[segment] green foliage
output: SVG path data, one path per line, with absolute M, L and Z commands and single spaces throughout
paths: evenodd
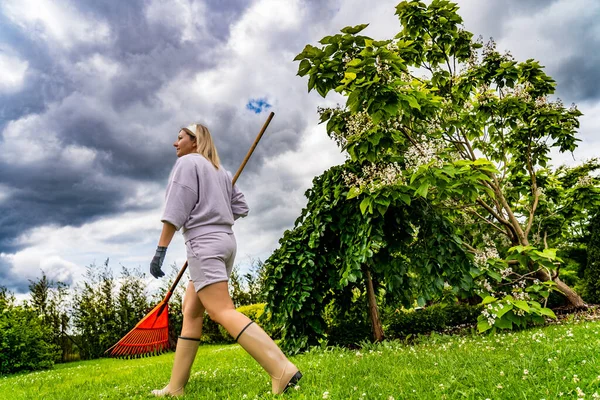
M 51 327 L 45 324 L 42 317 L 32 308 L 24 306 L 15 306 L 13 297 L 4 287 L 0 287 L 0 375 L 9 374 L 24 371 L 31 371 L 51 368 L 59 353 L 59 347 L 52 343 L 53 339 Z
M 87 267 L 85 279 L 76 289 L 73 298 L 73 328 L 79 339 L 80 355 L 82 359 L 88 359 L 97 358 L 103 355 L 104 351 L 121 339 L 149 310 L 149 306 L 146 300 L 145 286 L 142 281 L 144 275 L 138 271 L 131 272 L 124 267 L 122 271 L 121 286 L 118 291 L 112 271 L 108 266 L 108 258 L 100 268 L 94 264 Z
M 313 180 L 313 188 L 307 191 L 308 204 L 296 222 L 294 230 L 284 232 L 280 246 L 265 263 L 267 270 L 266 288 L 268 299 L 267 309 L 272 313 L 276 322 L 284 326 L 283 337 L 286 350 L 294 352 L 316 344 L 325 337 L 326 327 L 323 314 L 326 305 L 334 299 L 340 305 L 347 304 L 355 289 L 363 290 L 365 277 L 363 267 L 367 265 L 373 277 L 385 290 L 389 299 L 401 302 L 408 306 L 414 301 L 422 304 L 440 295 L 446 282 L 450 282 L 458 294 L 471 290 L 472 280 L 469 273 L 472 264 L 447 218 L 421 198 L 406 204 L 402 192 L 394 190 L 384 191 L 371 203 L 377 211 L 361 211 L 362 195 L 351 199 L 342 174 L 360 170 L 356 163 L 349 161 L 342 166 L 334 167 Z
M 259 322 L 265 310 L 265 303 L 260 303 L 258 304 L 252 304 L 244 306 L 238 307 L 237 311 L 243 314 L 252 320 L 252 321 Z
M 49 341 L 59 348 L 56 361 L 64 361 L 73 356 L 73 346 L 72 339 L 67 333 L 69 327 L 71 311 L 69 301 L 68 286 L 61 282 L 55 282 L 47 278 L 46 274 L 42 270 L 42 277 L 35 280 L 30 280 L 29 286 L 31 299 L 30 306 L 41 319 L 42 323 L 49 328 L 50 334 Z
M 326 324 L 326 339 L 328 345 L 350 346 L 354 346 L 368 339 L 371 335 L 372 329 L 370 324 L 365 306 L 367 300 L 364 291 L 361 292 L 358 288 L 354 288 L 351 292 L 346 292 L 347 296 L 340 296 L 330 302 L 325 308 L 323 312 L 324 320 Z
M 547 305 L 552 293 L 560 293 L 555 282 L 551 280 L 541 281 L 534 277 L 536 271 L 526 273 L 522 276 L 517 270 L 527 271 L 528 266 L 535 263 L 548 270 L 554 269 L 554 263 L 562 262 L 556 255 L 556 249 L 547 249 L 540 251 L 532 246 L 515 246 L 508 249 L 504 260 L 491 260 L 486 267 L 481 268 L 482 277 L 482 283 L 478 291 L 479 296 L 483 299 L 481 304 L 485 307 L 478 319 L 478 332 L 484 332 L 489 330 L 504 329 L 509 330 L 526 327 L 533 324 L 543 324 L 548 318 L 557 319 L 554 313 Z
M 245 274 L 241 275 L 238 265 L 234 267 L 229 280 L 229 291 L 233 302 L 236 307 L 264 302 L 265 298 L 264 291 L 264 284 L 266 278 L 264 264 L 260 259 L 252 259 L 250 268 Z
M 546 246 L 552 224 L 572 226 L 573 214 L 585 220 L 586 207 L 598 203 L 598 182 L 588 174 L 595 169 L 591 163 L 577 170 L 550 170 L 548 164 L 552 148 L 562 152 L 576 149 L 579 109 L 550 98 L 556 85 L 536 60 L 517 61 L 508 53 L 500 54 L 492 40 L 484 46 L 463 29 L 457 5 L 447 1 L 401 1 L 396 10 L 402 29 L 393 39 L 377 41 L 361 34 L 367 25 L 343 28 L 339 34 L 324 37 L 317 46 L 308 44 L 294 60 L 299 61 L 298 75 L 308 77 L 308 91 L 315 90 L 323 97 L 333 91 L 347 98 L 343 107 L 319 109 L 321 123 L 326 123 L 327 134 L 350 156 L 344 165 L 332 168 L 313 180 L 313 188 L 306 192 L 308 203 L 292 230 L 285 232 L 279 247 L 266 262 L 269 277 L 266 284 L 268 308 L 284 327 L 284 347 L 293 352 L 318 343 L 326 334 L 322 308 L 332 300 L 345 297 L 355 288 L 361 289 L 367 271 L 385 291 L 387 296 L 411 307 L 413 300 L 422 305 L 440 295 L 445 284 L 458 295 L 472 291 L 474 276 L 485 280 L 488 260 L 514 265 L 516 273 L 534 275 L 541 281 L 553 280 L 571 304 L 580 304 L 582 299 L 558 278 L 557 240 Z M 568 186 L 574 176 L 583 178 L 564 195 L 552 189 Z M 428 72 L 425 77 L 415 74 L 416 70 Z
M 388 336 L 395 338 L 399 338 L 406 337 L 410 335 L 427 334 L 431 332 L 441 332 L 448 328 L 455 327 L 466 324 L 474 324 L 477 320 L 478 316 L 481 312 L 482 307 L 478 305 L 448 304 L 435 304 L 421 309 L 401 310 L 396 309 L 390 315 L 385 318 Z
M 600 303 L 600 211 L 593 218 L 589 226 L 590 238 L 587 250 L 588 252 L 588 260 L 585 272 L 585 288 L 586 300 L 591 303 L 598 304 Z

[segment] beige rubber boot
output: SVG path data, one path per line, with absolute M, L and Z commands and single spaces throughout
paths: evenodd
M 182 396 L 184 393 L 184 387 L 187 383 L 189 379 L 192 366 L 200 343 L 200 339 L 184 338 L 180 336 L 178 339 L 176 349 L 172 372 L 169 384 L 164 388 L 160 390 L 153 390 L 152 394 L 157 397 L 170 396 Z
M 290 387 L 295 386 L 302 376 L 297 367 L 287 359 L 283 353 L 273 340 L 256 323 L 250 322 L 240 333 L 236 339 L 239 344 L 259 363 L 272 378 L 272 392 L 275 394 L 281 394 Z

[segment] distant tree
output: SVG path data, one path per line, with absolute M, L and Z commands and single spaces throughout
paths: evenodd
M 108 258 L 101 268 L 93 264 L 87 267 L 86 273 L 83 281 L 76 289 L 73 302 L 73 325 L 81 344 L 81 359 L 89 359 L 100 357 L 104 351 L 120 339 L 121 328 L 119 324 L 119 317 L 115 295 L 115 284 L 112 272 L 108 266 L 109 260 Z
M 60 350 L 57 361 L 66 361 L 65 357 L 72 352 L 72 347 L 73 340 L 68 334 L 71 310 L 70 309 L 69 286 L 62 282 L 55 282 L 49 279 L 43 270 L 42 277 L 35 280 L 30 280 L 30 299 L 31 307 L 38 315 L 46 326 L 50 328 L 50 334 L 49 341 L 57 346 Z
M 20 306 L 16 305 L 14 295 L 4 287 L 0 287 L 0 375 L 28 371 L 52 368 L 58 352 L 58 347 L 51 342 L 52 332 L 50 327 L 44 323 L 37 310 L 25 304 Z
M 235 306 L 237 307 L 265 302 L 265 293 L 264 288 L 266 276 L 265 272 L 264 263 L 259 259 L 252 259 L 250 267 L 244 274 L 241 275 L 240 268 L 237 264 L 233 269 L 229 282 L 229 291 Z
M 130 270 L 124 266 L 122 266 L 119 282 L 119 286 L 117 298 L 117 305 L 119 325 L 119 336 L 123 336 L 137 324 L 146 314 L 149 310 L 150 306 L 144 281 L 145 275 L 138 269 Z

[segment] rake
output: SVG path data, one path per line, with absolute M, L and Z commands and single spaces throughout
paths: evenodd
M 141 320 L 136 325 L 136 326 L 114 345 L 105 351 L 104 355 L 115 357 L 135 357 L 150 356 L 159 354 L 169 349 L 168 328 L 168 302 L 188 266 L 188 262 L 186 261 L 163 300 Z M 234 185 L 249 159 L 274 115 L 275 113 L 271 112 L 232 180 L 232 185 Z

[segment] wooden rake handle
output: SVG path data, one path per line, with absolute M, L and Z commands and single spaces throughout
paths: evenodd
M 235 185 L 238 178 L 254 151 L 258 143 L 262 137 L 273 117 L 275 113 L 271 112 L 268 117 L 259 133 L 256 138 L 254 142 L 248 151 L 244 159 L 232 180 L 232 186 Z M 178 284 L 182 277 L 188 266 L 188 261 L 186 261 L 167 293 L 163 302 L 167 303 Z

